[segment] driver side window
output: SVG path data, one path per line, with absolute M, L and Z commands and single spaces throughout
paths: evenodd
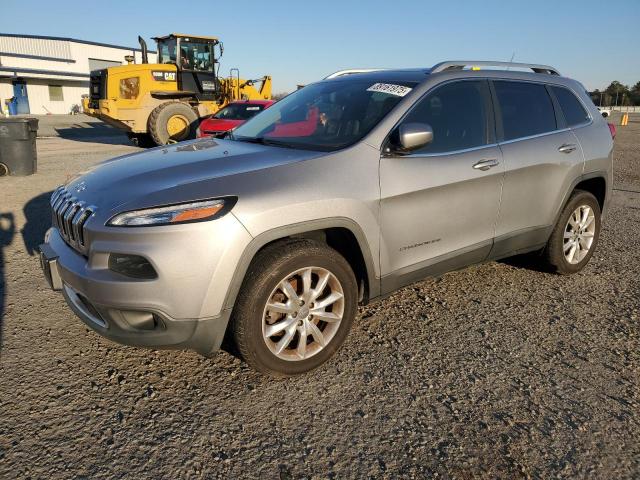
M 428 154 L 452 152 L 490 144 L 489 117 L 488 113 L 490 108 L 488 86 L 486 81 L 482 80 L 462 81 L 449 83 L 437 88 L 418 102 L 404 119 L 402 123 L 427 123 L 433 128 L 433 142 L 411 153 L 415 154 Z

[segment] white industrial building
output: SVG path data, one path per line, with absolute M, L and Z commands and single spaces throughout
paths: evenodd
M 141 62 L 141 51 L 137 49 L 69 38 L 28 35 L 6 34 L 0 33 L 0 104 L 6 113 L 5 100 L 16 97 L 18 101 L 18 114 L 68 114 L 73 106 L 81 104 L 81 96 L 89 93 L 89 79 L 91 70 L 126 64 L 125 55 L 133 55 L 136 63 Z M 155 52 L 149 52 L 149 62 L 155 62 Z

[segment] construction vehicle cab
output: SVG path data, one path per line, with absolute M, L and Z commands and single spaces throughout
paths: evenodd
M 157 43 L 157 63 L 150 64 L 148 60 L 149 54 L 145 41 L 139 36 L 143 62 L 137 65 L 127 58 L 129 64 L 91 72 L 90 96 L 84 103 L 85 113 L 99 118 L 111 125 L 127 131 L 129 137 L 142 146 L 160 145 L 194 138 L 200 118 L 213 114 L 233 100 L 269 100 L 271 96 L 271 78 L 267 76 L 257 80 L 241 80 L 238 75 L 219 78 L 219 60 L 223 52 L 223 44 L 215 37 L 174 34 L 154 38 Z M 256 82 L 261 84 L 259 90 L 255 86 Z
M 215 37 L 197 37 L 178 34 L 171 34 L 163 37 L 156 37 L 158 63 L 166 65 L 176 65 L 178 74 L 178 84 L 180 91 L 174 93 L 178 96 L 182 94 L 191 95 L 201 100 L 216 100 L 221 94 L 220 85 L 216 77 L 216 66 L 223 51 L 223 44 Z M 216 57 L 215 46 L 218 46 L 219 53 Z

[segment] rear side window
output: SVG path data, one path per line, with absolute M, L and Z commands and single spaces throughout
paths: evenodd
M 532 83 L 504 81 L 495 81 L 494 85 L 501 114 L 505 141 L 554 131 L 557 127 L 556 119 L 552 101 L 544 85 Z
M 428 123 L 432 128 L 434 133 L 432 143 L 414 153 L 440 153 L 461 150 L 486 145 L 488 141 L 488 118 L 487 85 L 485 81 L 461 81 L 444 85 L 436 89 L 418 103 L 414 109 L 404 118 L 403 123 Z
M 589 116 L 580 101 L 576 98 L 575 94 L 566 88 L 553 86 L 551 88 L 559 103 L 568 126 L 571 127 L 587 122 L 589 120 Z

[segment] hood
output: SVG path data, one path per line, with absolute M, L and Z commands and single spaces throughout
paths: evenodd
M 172 191 L 166 198 L 167 203 L 181 196 L 187 196 L 177 201 L 186 201 L 198 199 L 195 197 L 189 198 L 190 192 L 207 192 L 207 196 L 216 196 L 215 186 L 226 177 L 265 169 L 309 159 L 322 154 L 317 152 L 289 149 L 235 141 L 205 138 L 157 148 L 146 151 L 112 159 L 102 163 L 70 182 L 66 187 L 71 194 L 104 212 L 126 204 L 138 203 L 147 196 L 155 202 L 162 197 L 162 192 Z
M 245 123 L 245 120 L 238 120 L 220 119 L 210 118 L 202 121 L 200 125 L 200 129 L 202 132 L 207 131 L 226 131 Z

